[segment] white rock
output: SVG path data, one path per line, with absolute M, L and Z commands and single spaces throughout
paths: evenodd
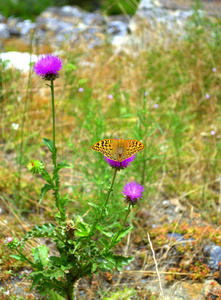
M 22 53 L 14 51 L 15 52 L 12 52 L 0 53 L 0 59 L 2 59 L 4 61 L 9 61 L 8 65 L 6 66 L 11 67 L 15 67 L 15 68 L 20 70 L 21 71 L 27 72 L 29 70 L 30 66 L 30 54 L 26 52 L 24 53 Z M 38 58 L 38 56 L 37 55 L 33 55 L 31 56 L 32 62 L 36 62 Z

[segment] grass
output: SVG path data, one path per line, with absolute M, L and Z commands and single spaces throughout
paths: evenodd
M 17 0 L 19 1 L 8 0 L 6 5 L 0 2 L 0 10 L 3 16 L 7 18 L 13 16 L 18 17 L 24 19 L 30 19 L 35 22 L 36 17 L 40 15 L 46 9 L 51 6 L 61 7 L 65 5 L 74 6 L 78 6 L 82 9 L 89 11 L 94 11 L 98 9 L 102 11 L 104 14 L 111 15 L 117 15 L 121 14 L 132 15 L 136 12 L 137 7 L 139 3 L 139 0 L 116 0 L 118 1 L 106 0 L 105 1 L 101 0 L 94 1 L 83 0 L 80 2 L 77 0 L 42 0 L 38 1 L 34 0 Z
M 124 206 L 123 198 L 118 198 L 124 183 L 133 180 L 144 183 L 145 195 L 139 205 L 134 208 L 131 219 L 135 227 L 130 240 L 131 244 L 128 251 L 136 252 L 142 262 L 146 260 L 138 246 L 146 245 L 148 256 L 152 260 L 152 254 L 148 246 L 146 231 L 150 232 L 151 237 L 157 257 L 168 242 L 166 234 L 170 232 L 184 233 L 191 237 L 194 233 L 204 239 L 204 226 L 209 225 L 209 233 L 206 238 L 217 243 L 220 238 L 215 229 L 221 225 L 220 179 L 221 131 L 220 79 L 221 51 L 220 20 L 207 20 L 196 15 L 189 27 L 185 39 L 173 39 L 166 45 L 155 39 L 145 49 L 141 49 L 138 55 L 123 53 L 116 55 L 111 46 L 107 45 L 85 52 L 80 47 L 64 48 L 64 68 L 55 86 L 58 157 L 63 161 L 73 165 L 73 169 L 65 169 L 61 174 L 62 192 L 70 197 L 69 216 L 78 213 L 85 214 L 85 218 L 94 219 L 87 202 L 98 203 L 103 200 L 113 172 L 104 161 L 102 155 L 91 150 L 91 145 L 104 138 L 115 138 L 136 139 L 142 141 L 146 148 L 145 153 L 139 153 L 131 167 L 118 174 L 115 190 L 111 198 L 111 212 L 107 220 L 108 227 L 121 217 Z M 0 219 L 3 229 L 1 233 L 1 261 L 7 261 L 7 265 L 3 271 L 2 281 L 7 282 L 10 272 L 15 273 L 28 266 L 16 264 L 14 259 L 9 259 L 10 253 L 5 252 L 4 237 L 10 235 L 20 235 L 25 232 L 34 224 L 38 224 L 50 219 L 54 214 L 54 204 L 49 193 L 42 202 L 38 203 L 42 179 L 28 173 L 26 166 L 30 159 L 39 159 L 50 165 L 50 156 L 47 149 L 42 143 L 42 137 L 51 138 L 49 91 L 44 82 L 40 80 L 32 73 L 28 79 L 26 75 L 3 68 L 0 75 L 2 84 L 0 110 L 0 153 L 1 157 L 0 170 L 0 195 L 2 212 Z M 194 280 L 204 280 L 208 274 L 213 275 L 202 262 L 193 261 L 192 269 L 185 267 L 186 258 L 174 270 L 168 269 L 167 278 L 169 282 L 182 279 L 179 268 L 183 267 L 184 273 L 193 272 L 195 277 L 184 277 Z M 105 300 L 108 292 L 104 284 L 98 289 L 95 278 L 90 291 Z M 137 294 L 136 290 L 124 288 L 117 291 L 112 281 L 112 291 L 109 297 Z M 178 211 L 169 215 L 162 205 L 164 199 L 171 201 L 177 199 L 174 206 Z M 197 247 L 185 249 L 181 247 L 175 250 L 182 254 L 185 250 L 189 256 L 196 254 Z M 156 295 L 147 292 L 147 299 L 155 299 Z M 19 124 L 18 130 L 12 129 L 12 123 Z M 155 230 L 150 227 L 153 223 L 161 227 Z M 197 222 L 193 223 L 193 216 L 197 216 Z M 160 261 L 160 267 L 168 261 Z M 22 157 L 19 156 L 22 142 Z M 109 99 L 107 95 L 113 95 L 113 99 Z M 186 226 L 181 226 L 182 222 L 187 222 Z M 81 93 L 78 88 L 84 88 Z M 172 219 L 173 223 L 166 223 Z M 215 134 L 210 134 L 213 129 Z

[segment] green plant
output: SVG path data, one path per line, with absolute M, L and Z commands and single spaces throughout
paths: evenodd
M 113 15 L 124 14 L 132 15 L 136 12 L 138 4 L 139 4 L 139 0 L 134 1 L 132 0 L 119 0 L 112 2 L 114 1 L 108 0 L 103 1 L 105 2 L 101 2 L 102 9 L 109 15 Z
M 123 191 L 128 206 L 125 210 L 125 216 L 122 224 L 116 223 L 111 227 L 106 227 L 105 220 L 108 216 L 109 212 L 109 204 L 110 196 L 112 192 L 117 173 L 130 165 L 135 158 L 129 158 L 120 162 L 109 160 L 109 165 L 113 167 L 114 171 L 112 182 L 108 189 L 105 202 L 99 205 L 92 203 L 88 203 L 95 211 L 94 219 L 92 223 L 88 223 L 79 215 L 74 215 L 72 219 L 68 219 L 66 212 L 66 207 L 69 202 L 69 198 L 60 194 L 60 182 L 59 171 L 64 168 L 71 168 L 71 166 L 63 163 L 57 163 L 56 133 L 55 126 L 54 81 L 58 76 L 58 72 L 62 67 L 61 61 L 57 56 L 47 55 L 39 60 L 35 65 L 35 72 L 44 79 L 50 81 L 49 87 L 51 91 L 53 134 L 53 141 L 43 138 L 43 142 L 47 147 L 51 154 L 53 166 L 52 175 L 46 170 L 43 163 L 39 160 L 34 160 L 30 161 L 27 167 L 32 174 L 40 174 L 46 182 L 41 191 L 40 202 L 48 191 L 52 190 L 57 210 L 54 220 L 55 223 L 45 223 L 42 225 L 36 226 L 25 235 L 20 242 L 17 238 L 7 237 L 9 249 L 17 251 L 17 255 L 11 255 L 12 258 L 29 263 L 34 270 L 28 275 L 32 280 L 32 288 L 36 287 L 42 295 L 54 293 L 62 296 L 69 300 L 74 299 L 74 284 L 81 278 L 87 275 L 91 275 L 99 270 L 103 271 L 116 269 L 120 271 L 122 267 L 132 261 L 133 257 L 126 257 L 119 255 L 115 255 L 112 248 L 116 246 L 125 235 L 132 230 L 133 226 L 125 227 L 128 216 L 132 208 L 142 196 L 143 188 L 142 186 L 134 182 L 126 184 Z M 39 246 L 32 249 L 33 258 L 29 258 L 24 251 L 25 243 L 32 238 L 48 238 L 52 239 L 60 256 L 54 256 L 49 254 L 49 248 L 44 245 Z

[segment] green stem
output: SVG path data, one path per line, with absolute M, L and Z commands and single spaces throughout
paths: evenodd
M 55 116 L 54 101 L 54 82 L 55 81 L 51 80 L 51 86 L 50 84 L 51 92 L 52 105 L 52 109 L 53 125 L 53 144 L 54 148 L 53 155 L 53 161 L 54 167 L 55 169 L 57 164 L 56 161 L 56 151 L 55 136 Z
M 29 263 L 34 267 L 34 263 L 29 260 L 26 256 L 21 253 L 23 252 L 20 252 L 17 248 L 16 250 L 20 255 L 21 256 Z
M 113 247 L 120 234 L 124 228 L 125 224 L 129 214 L 131 211 L 131 204 L 129 204 L 129 207 L 128 207 L 126 215 L 122 225 L 116 234 L 111 243 L 108 249 L 108 251 Z
M 112 181 L 111 186 L 108 191 L 108 192 L 104 206 L 103 210 L 104 210 L 109 200 L 111 192 L 112 192 L 114 183 L 116 178 L 117 170 L 118 169 L 115 169 Z
M 66 220 L 65 219 L 65 215 L 61 206 L 60 200 L 59 189 L 59 177 L 57 169 L 56 171 L 57 163 L 56 161 L 57 157 L 57 153 L 55 135 L 55 115 L 54 96 L 54 82 L 55 81 L 51 80 L 51 86 L 50 84 L 51 91 L 52 109 L 53 127 L 53 147 L 54 147 L 52 155 L 53 164 L 54 166 L 53 175 L 55 179 L 55 184 L 53 189 L 57 208 L 59 210 L 62 221 Z
M 67 298 L 67 300 L 73 300 L 74 298 L 74 294 L 73 296 L 74 290 L 74 286 L 71 282 L 70 285 L 68 289 Z
M 89 234 L 88 237 L 91 237 L 93 234 L 93 232 L 96 227 L 98 223 L 102 217 L 104 213 L 105 209 L 110 197 L 111 191 L 112 193 L 114 183 L 116 178 L 117 170 L 118 169 L 115 169 L 111 185 L 108 191 L 107 195 L 106 200 L 103 207 L 99 217 L 95 219 L 95 220 L 94 224 L 93 224 Z

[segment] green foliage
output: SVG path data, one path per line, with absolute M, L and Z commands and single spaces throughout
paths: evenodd
M 29 275 L 32 280 L 32 289 L 35 287 L 44 295 L 48 294 L 48 290 L 53 290 L 60 295 L 64 296 L 69 293 L 69 287 L 80 278 L 85 276 L 90 275 L 99 270 L 103 271 L 108 270 L 112 272 L 114 268 L 121 271 L 123 266 L 129 264 L 133 259 L 133 257 L 127 257 L 116 255 L 109 249 L 115 245 L 108 244 L 108 236 L 113 234 L 105 234 L 99 247 L 97 243 L 89 237 L 91 226 L 83 221 L 81 217 L 77 216 L 74 219 L 62 224 L 57 229 L 54 224 L 46 223 L 40 226 L 36 226 L 23 237 L 22 243 L 31 238 L 47 237 L 52 239 L 56 244 L 60 256 L 49 256 L 49 248 L 43 245 L 33 249 L 33 261 L 32 265 L 35 270 Z M 27 260 L 23 254 L 19 255 L 12 255 L 11 257 L 21 261 Z M 118 241 L 130 230 L 126 229 L 118 235 Z M 101 252 L 101 244 L 105 245 L 104 250 Z M 9 243 L 11 249 L 14 242 Z M 21 253 L 17 247 L 16 250 Z
M 21 0 L 15 1 L 11 0 L 7 0 L 7 3 L 3 1 L 0 2 L 0 10 L 2 14 L 6 17 L 14 16 L 17 17 L 21 17 L 24 19 L 34 19 L 34 17 L 38 15 L 48 7 L 54 5 L 56 1 L 52 0 L 46 0 L 42 1 L 32 0 Z
M 98 8 L 105 11 L 109 15 L 125 14 L 133 15 L 136 11 L 139 0 L 135 1 L 131 0 L 120 0 L 113 4 L 112 0 L 97 0 L 93 2 L 88 0 L 81 0 L 80 2 L 77 0 L 38 0 L 40 1 L 34 0 L 19 0 L 15 1 L 11 0 L 7 0 L 7 3 L 0 1 L 0 10 L 2 14 L 6 17 L 14 16 L 16 17 L 20 17 L 24 19 L 29 19 L 34 20 L 36 16 L 40 15 L 40 13 L 50 6 L 56 6 L 60 7 L 66 5 L 76 5 L 86 10 L 93 11 Z
M 50 223 L 45 223 L 45 224 L 37 226 L 36 226 L 31 230 L 23 237 L 23 241 L 27 241 L 28 239 L 33 238 L 44 237 L 51 238 L 55 237 L 55 230 L 56 226 Z
M 140 1 L 138 0 L 135 1 L 131 0 L 119 0 L 114 2 L 111 0 L 106 0 L 101 2 L 101 6 L 104 11 L 109 15 L 116 15 L 125 14 L 132 15 L 136 12 L 137 8 L 138 5 Z

